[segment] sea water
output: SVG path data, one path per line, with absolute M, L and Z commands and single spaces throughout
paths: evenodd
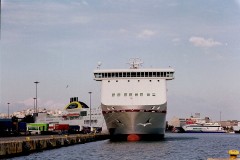
M 31 154 L 27 156 L 23 156 L 14 158 L 11 159 L 18 160 L 43 160 L 41 159 L 48 160 L 100 160 L 155 160 L 159 159 L 166 160 L 203 160 L 209 158 L 229 158 L 228 150 L 235 149 L 240 150 L 240 134 L 231 134 L 223 133 L 225 134 L 205 133 L 166 133 L 165 138 L 160 141 L 149 141 L 127 142 L 111 142 L 110 140 L 106 140 L 81 144 L 65 147 L 60 148 Z

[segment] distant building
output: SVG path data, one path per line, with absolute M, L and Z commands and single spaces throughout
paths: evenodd
M 173 126 L 177 128 L 177 127 L 181 127 L 186 124 L 186 118 L 182 118 L 174 117 L 169 121 L 169 125 Z
M 225 121 L 221 121 L 217 122 L 220 123 L 222 127 L 226 127 L 231 128 L 229 127 L 237 126 L 238 125 L 238 121 L 239 123 L 240 121 L 236 120 L 229 120 Z

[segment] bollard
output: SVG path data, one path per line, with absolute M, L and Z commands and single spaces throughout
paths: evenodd
M 30 137 L 26 137 L 26 141 L 30 141 Z
M 230 156 L 230 159 L 237 159 L 237 157 L 239 153 L 239 151 L 237 150 L 229 150 L 228 152 Z

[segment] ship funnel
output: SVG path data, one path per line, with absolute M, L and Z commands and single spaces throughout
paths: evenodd
M 73 102 L 77 101 L 78 103 L 78 97 L 71 97 L 70 99 L 70 103 Z

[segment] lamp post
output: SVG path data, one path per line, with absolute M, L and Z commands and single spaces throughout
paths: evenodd
M 91 96 L 92 92 L 88 92 L 90 96 L 90 107 L 89 105 L 90 109 L 90 128 L 91 126 Z
M 11 103 L 7 103 L 8 105 L 8 119 L 9 117 L 9 104 Z
M 36 105 L 35 109 L 36 107 L 36 112 L 38 112 L 37 105 L 37 84 L 41 82 L 36 81 L 34 82 L 36 85 Z
M 35 97 L 33 98 L 34 102 L 34 111 L 32 112 L 36 113 L 36 108 L 35 104 L 36 98 Z

